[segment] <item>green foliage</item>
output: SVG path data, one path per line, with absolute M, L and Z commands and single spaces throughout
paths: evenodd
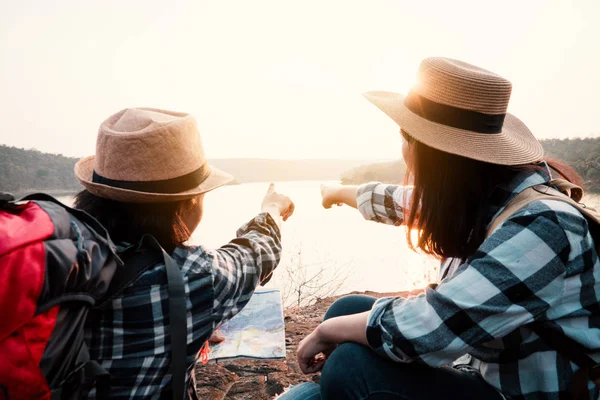
M 35 150 L 28 150 L 0 145 L 0 192 L 7 192 L 19 195 L 35 191 L 76 191 L 82 189 L 75 177 L 73 170 L 77 159 L 58 155 L 45 153 Z
M 594 192 L 600 192 L 600 138 L 578 138 L 574 139 L 549 139 L 542 142 L 548 157 L 559 159 L 564 161 L 575 169 L 584 180 L 587 191 Z

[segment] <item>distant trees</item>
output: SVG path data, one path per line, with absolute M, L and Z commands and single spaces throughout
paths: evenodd
M 81 187 L 72 172 L 77 159 L 58 155 L 0 145 L 0 191 L 18 194 L 34 191 L 78 191 Z M 242 182 L 267 180 L 324 179 L 335 179 L 334 175 L 353 164 L 349 161 L 321 160 L 315 161 L 256 160 L 250 159 L 231 160 L 214 160 L 215 165 L 233 173 Z M 550 139 L 542 141 L 548 156 L 566 161 L 583 177 L 588 191 L 600 192 L 600 138 L 576 138 L 574 139 Z M 345 171 L 341 175 L 342 183 L 355 184 L 373 181 L 401 184 L 404 178 L 405 166 L 402 160 L 362 165 Z
M 58 155 L 0 145 L 0 191 L 8 192 L 19 195 L 33 191 L 76 191 L 82 188 L 74 176 L 73 170 L 77 159 Z M 255 159 L 210 159 L 211 164 L 234 175 L 237 183 L 272 181 L 318 180 L 337 180 L 341 172 L 357 165 L 358 161 L 346 160 L 289 160 Z
M 576 138 L 574 139 L 548 139 L 542 141 L 547 156 L 565 161 L 575 169 L 584 179 L 587 191 L 594 192 L 600 192 L 600 138 Z M 365 183 L 371 181 L 378 181 L 388 183 L 403 183 L 403 176 L 405 172 L 405 167 L 403 161 L 398 161 L 363 165 L 359 167 L 348 170 L 341 175 L 342 182 L 348 184 L 356 184 Z
M 588 191 L 595 192 L 600 192 L 600 138 L 578 138 L 576 139 L 551 139 L 543 141 L 543 144 L 548 156 L 565 161 L 575 169 L 581 176 L 584 180 Z
M 363 165 L 349 170 L 341 174 L 341 180 L 343 184 L 358 184 L 373 181 L 377 181 L 387 183 L 401 184 L 403 183 L 406 167 L 402 159 L 397 161 L 385 162 Z
M 34 191 L 45 191 L 54 190 L 75 191 L 81 188 L 73 173 L 74 164 L 78 159 L 58 155 L 45 153 L 35 150 L 26 150 L 8 146 L 0 145 L 0 191 L 18 194 Z

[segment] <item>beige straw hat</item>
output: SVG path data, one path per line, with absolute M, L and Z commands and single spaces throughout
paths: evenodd
M 365 97 L 389 116 L 404 130 L 415 139 L 435 149 L 473 159 L 495 164 L 508 165 L 516 165 L 532 163 L 541 160 L 544 154 L 542 147 L 523 122 L 507 112 L 512 86 L 510 82 L 496 74 L 475 66 L 456 60 L 444 58 L 428 58 L 422 61 L 418 73 L 419 82 L 406 96 L 401 94 L 377 91 L 365 93 Z
M 97 138 L 96 155 L 81 159 L 75 166 L 75 175 L 88 191 L 100 197 L 124 202 L 141 203 L 167 202 L 187 199 L 209 191 L 232 181 L 232 176 L 209 165 L 206 159 L 195 119 L 189 114 L 148 108 L 134 108 L 123 110 L 113 115 L 101 124 Z

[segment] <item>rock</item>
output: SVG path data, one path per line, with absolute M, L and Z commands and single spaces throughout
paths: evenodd
M 269 360 L 235 360 L 222 365 L 226 368 L 239 376 L 252 376 L 256 375 L 265 376 L 270 372 L 285 371 L 288 369 L 285 361 Z
M 215 400 L 226 399 L 230 400 L 265 399 L 271 399 L 284 392 L 285 388 L 304 382 L 319 382 L 321 374 L 303 375 L 298 367 L 296 357 L 297 344 L 317 327 L 328 308 L 336 299 L 343 296 L 319 299 L 315 304 L 301 308 L 297 307 L 286 309 L 284 319 L 286 326 L 286 351 L 287 355 L 285 360 L 238 360 L 215 364 L 204 364 L 197 362 L 194 368 L 194 379 L 192 383 L 195 387 L 197 399 Z M 350 294 L 363 294 L 375 297 L 406 297 L 417 295 L 423 291 L 419 291 L 393 293 L 355 292 Z
M 224 398 L 230 390 L 233 385 L 240 377 L 218 364 L 202 364 L 197 362 L 190 380 L 190 384 L 195 390 L 196 395 L 198 399 L 215 400 L 219 400 Z
M 287 388 L 297 383 L 305 380 L 305 378 L 302 374 L 296 373 L 284 372 L 275 372 L 267 375 L 266 388 L 266 393 L 272 397 L 282 393 Z
M 265 383 L 266 377 L 261 375 L 259 376 L 252 376 L 241 378 L 233 385 L 227 394 L 228 398 L 235 395 L 240 395 L 250 393 L 265 393 Z

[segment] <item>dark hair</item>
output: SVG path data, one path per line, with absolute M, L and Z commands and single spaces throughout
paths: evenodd
M 412 146 L 412 161 L 414 185 L 413 197 L 406 224 L 408 228 L 407 237 L 409 245 L 413 250 L 417 248 L 428 254 L 444 258 L 453 257 L 465 259 L 476 251 L 485 238 L 489 215 L 489 197 L 500 184 L 509 182 L 518 174 L 525 171 L 536 171 L 545 170 L 542 166 L 535 164 L 512 166 L 497 165 L 471 159 L 434 149 L 414 139 L 407 133 L 402 131 L 403 136 Z M 580 185 L 582 180 L 572 168 L 557 160 L 547 160 L 549 166 L 569 181 Z M 411 228 L 419 229 L 417 244 L 414 245 L 410 233 Z
M 138 242 L 144 234 L 150 234 L 154 236 L 165 250 L 169 253 L 189 239 L 191 233 L 184 220 L 183 215 L 197 205 L 198 197 L 186 200 L 160 203 L 125 203 L 96 196 L 84 189 L 75 196 L 74 207 L 88 213 L 94 217 L 106 228 L 112 239 L 116 244 L 124 242 L 134 244 Z

